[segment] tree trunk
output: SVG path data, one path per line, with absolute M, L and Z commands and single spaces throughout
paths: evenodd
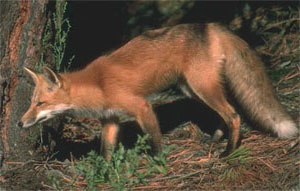
M 34 1 L 0 1 L 0 82 L 0 125 L 1 129 L 0 144 L 0 148 L 4 156 L 4 165 L 6 161 L 25 161 L 33 157 L 32 155 L 37 136 L 40 130 L 38 128 L 34 128 L 28 131 L 26 130 L 22 130 L 16 126 L 17 122 L 28 108 L 32 91 L 33 84 L 30 79 L 25 73 L 23 69 L 24 66 L 29 66 L 31 69 L 39 60 L 41 52 L 41 42 L 43 30 L 46 20 L 46 7 L 49 0 L 38 0 Z

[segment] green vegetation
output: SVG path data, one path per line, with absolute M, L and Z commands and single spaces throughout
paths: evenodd
M 166 159 L 165 157 L 168 149 L 165 148 L 161 153 L 156 156 L 151 156 L 145 153 L 150 150 L 150 146 L 146 143 L 150 136 L 147 135 L 143 137 L 139 136 L 138 140 L 134 148 L 126 150 L 122 144 L 120 144 L 118 149 L 112 151 L 112 157 L 111 161 L 106 161 L 104 158 L 94 151 L 90 152 L 88 156 L 79 161 L 75 163 L 75 175 L 72 177 L 83 177 L 88 186 L 88 190 L 98 190 L 99 184 L 104 185 L 108 185 L 107 184 L 113 188 L 113 190 L 129 190 L 136 185 L 141 183 L 146 185 L 146 178 L 151 175 L 157 174 L 158 173 L 167 174 L 166 163 Z M 60 185 L 56 179 L 51 179 L 53 185 Z M 141 166 L 146 166 L 146 169 L 142 169 Z
M 252 159 L 251 155 L 250 157 L 250 149 L 244 146 L 241 146 L 225 158 L 227 165 L 228 163 L 228 168 L 224 168 L 224 172 L 222 175 L 222 180 L 229 180 L 233 181 L 238 178 L 239 178 L 239 175 L 243 173 L 242 168 L 247 165 L 249 164 Z
M 65 70 L 69 69 L 74 58 L 74 54 L 65 65 L 63 63 L 65 56 L 65 51 L 67 43 L 67 39 L 69 31 L 70 31 L 71 27 L 69 19 L 65 17 L 65 15 L 67 8 L 67 2 L 60 1 L 56 1 L 56 10 L 53 14 L 47 21 L 44 31 L 43 36 L 41 43 L 41 47 L 42 49 L 39 63 L 36 64 L 36 70 L 40 72 L 42 68 L 46 63 L 46 56 L 54 56 L 54 62 L 55 66 L 54 67 L 57 72 L 61 70 L 63 65 Z M 51 55 L 47 55 L 49 50 Z
M 70 30 L 71 26 L 68 18 L 65 18 L 65 14 L 67 7 L 67 2 L 57 1 L 56 4 L 56 11 L 53 15 L 54 26 L 55 32 L 54 37 L 54 41 L 52 47 L 55 58 L 55 67 L 56 71 L 60 71 L 62 64 L 64 58 L 67 41 L 67 36 Z M 69 68 L 74 58 L 74 56 L 72 56 L 69 60 L 69 62 L 64 66 L 67 68 L 64 68 L 65 70 Z
M 251 159 L 250 155 L 250 151 L 249 148 L 242 146 L 241 146 L 238 148 L 232 153 L 226 157 L 228 164 L 232 165 L 235 164 L 244 165 L 248 163 Z

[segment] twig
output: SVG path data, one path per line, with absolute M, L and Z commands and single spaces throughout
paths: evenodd
M 200 173 L 204 171 L 203 170 L 199 170 L 199 171 L 194 172 L 184 175 L 175 175 L 167 177 L 165 177 L 154 179 L 149 179 L 145 181 L 148 182 L 155 182 L 168 180 L 173 179 L 177 179 L 175 178 L 180 179 L 188 178 L 189 177 Z
M 5 170 L 1 170 L 0 172 L 0 176 L 2 176 L 7 173 L 13 171 L 14 171 L 23 167 L 28 164 L 33 163 L 38 161 L 32 160 L 28 160 L 30 161 L 22 162 L 6 162 L 6 164 L 8 164 L 21 165 L 10 169 Z
M 273 171 L 276 171 L 276 169 L 266 162 L 260 158 L 256 158 L 259 160 L 263 163 Z
M 133 190 L 138 190 L 153 189 L 158 189 L 167 188 L 168 186 L 154 185 L 152 186 L 146 186 L 134 187 Z
M 277 82 L 276 85 L 278 85 L 284 81 L 290 80 L 291 79 L 300 75 L 300 72 L 298 71 L 295 72 L 293 71 L 291 72 L 290 73 L 286 75 Z
M 300 21 L 300 19 L 298 18 L 292 18 L 287 20 L 286 20 L 272 24 L 270 24 L 263 30 L 264 32 L 270 29 L 281 25 L 287 23 L 295 21 Z

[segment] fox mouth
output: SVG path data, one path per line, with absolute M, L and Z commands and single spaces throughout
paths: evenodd
M 60 114 L 61 114 L 66 111 L 72 108 L 69 105 L 68 107 L 63 105 L 57 108 L 52 109 L 48 109 L 40 111 L 36 116 L 28 119 L 24 121 L 24 123 L 22 127 L 25 128 L 27 128 L 35 125 L 36 124 L 40 124 L 49 120 Z
M 30 123 L 26 122 L 24 123 L 22 127 L 22 128 L 26 129 L 33 126 L 38 122 L 34 121 L 32 122 L 28 122 Z
M 44 116 L 36 120 L 34 120 L 27 122 L 24 123 L 23 128 L 28 128 L 33 126 L 37 124 L 40 124 L 46 121 L 52 117 L 46 116 Z
M 42 117 L 35 122 L 37 123 L 42 123 L 48 120 L 49 119 L 48 116 L 43 116 L 45 117 Z

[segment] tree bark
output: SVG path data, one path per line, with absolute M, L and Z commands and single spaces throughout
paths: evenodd
M 48 3 L 48 0 L 37 0 L 35 1 L 0 1 L 0 67 L 0 125 L 1 129 L 0 144 L 0 148 L 4 155 L 5 160 L 14 161 L 25 161 L 33 157 L 32 155 L 36 138 L 39 133 L 39 129 L 35 128 L 28 131 L 22 130 L 16 126 L 17 122 L 28 108 L 32 91 L 33 84 L 29 78 L 25 73 L 23 69 L 24 66 L 29 66 L 31 69 L 39 60 L 40 56 L 42 35 L 46 20 L 46 7 Z

